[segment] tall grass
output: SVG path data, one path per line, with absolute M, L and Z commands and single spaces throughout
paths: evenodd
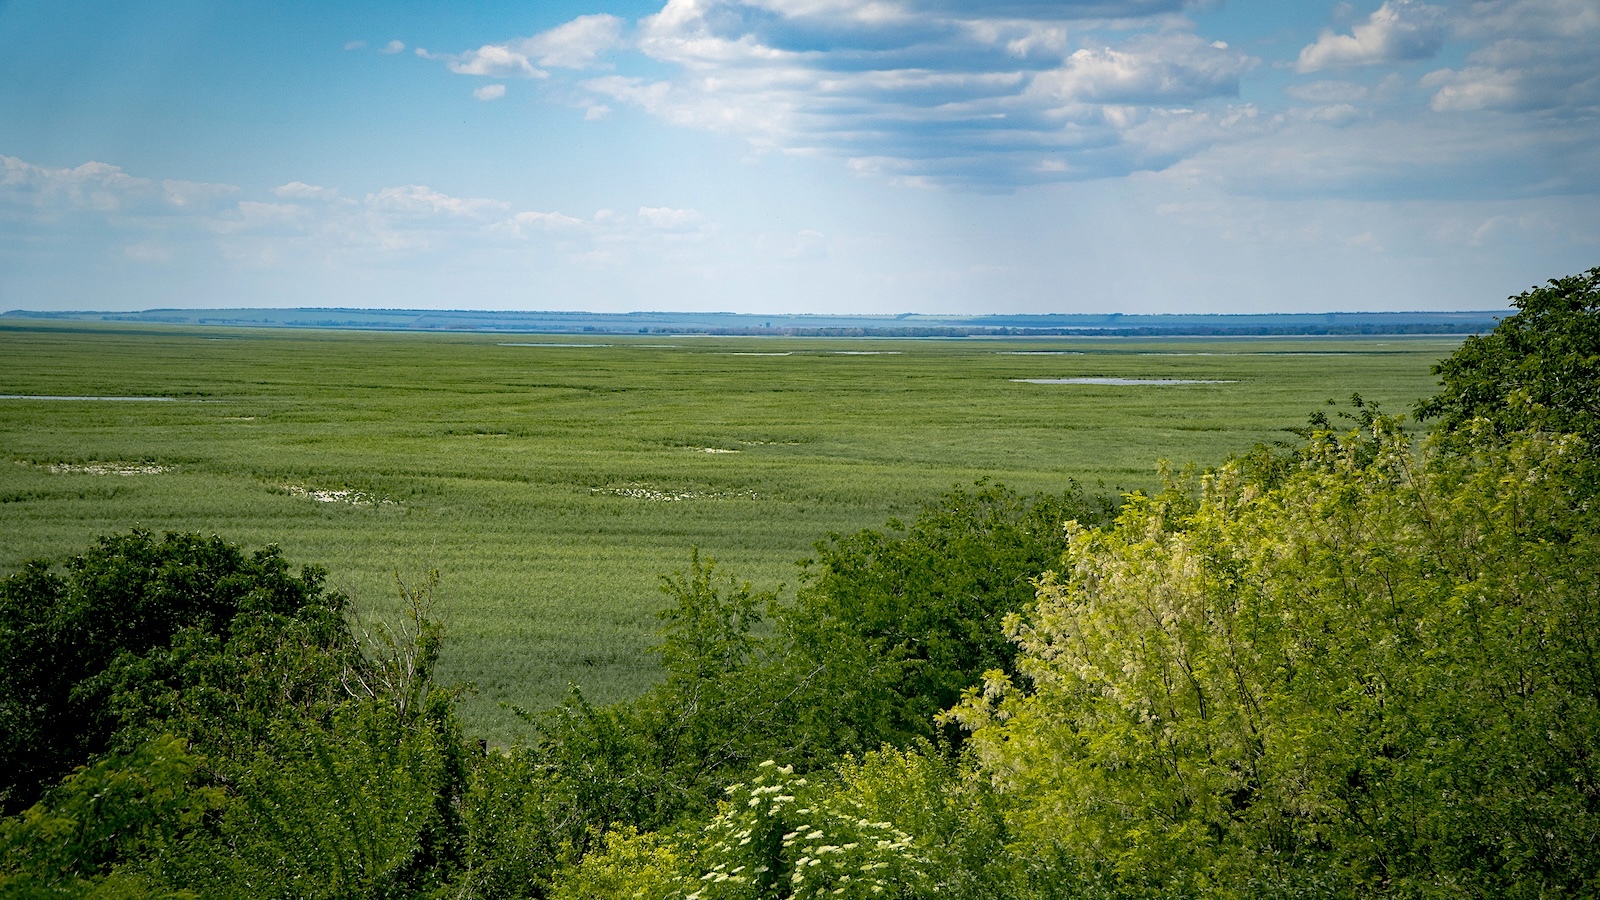
M 1279 439 L 1327 399 L 1358 393 L 1397 412 L 1435 388 L 1428 364 L 1455 349 L 1457 339 L 1099 339 L 908 341 L 606 336 L 583 348 L 571 337 L 166 328 L 8 321 L 0 330 L 0 395 L 174 396 L 174 403 L 0 400 L 0 566 L 9 571 L 26 558 L 72 554 L 98 534 L 134 527 L 211 532 L 251 544 L 279 543 L 291 559 L 322 564 L 362 604 L 382 606 L 395 580 L 439 568 L 449 633 L 445 675 L 478 685 L 463 711 L 475 731 L 509 741 L 520 725 L 499 703 L 539 708 L 562 695 L 570 679 L 600 702 L 636 693 L 656 675 L 648 654 L 659 575 L 684 565 L 691 544 L 758 582 L 793 581 L 792 563 L 827 531 L 879 525 L 955 484 L 986 477 L 1023 490 L 1061 490 L 1070 478 L 1109 492 L 1151 486 L 1159 458 L 1210 463 L 1255 442 Z M 1161 386 L 1039 385 L 1010 380 L 1085 376 L 1227 380 L 1235 383 Z

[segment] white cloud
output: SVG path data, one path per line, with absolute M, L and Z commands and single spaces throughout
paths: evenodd
M 619 45 L 623 20 L 612 15 L 585 15 L 534 36 L 499 44 L 486 44 L 455 57 L 446 57 L 450 70 L 458 74 L 492 77 L 514 77 L 543 78 L 549 75 L 542 67 L 585 69 L 599 65 L 599 55 Z
M 317 186 L 295 181 L 272 189 L 271 193 L 275 196 L 283 199 L 299 201 L 335 202 L 341 200 L 342 196 L 338 190 Z
M 495 231 L 523 238 L 541 234 L 570 233 L 587 228 L 591 224 L 579 219 L 556 212 L 525 211 L 517 213 L 494 226 Z
M 1390 63 L 1429 58 L 1437 53 L 1444 43 L 1445 31 L 1440 8 L 1411 0 L 1386 0 L 1380 8 L 1372 13 L 1366 22 L 1355 26 L 1350 35 L 1325 30 L 1316 42 L 1303 48 L 1300 52 L 1296 68 L 1302 74 L 1326 69 Z
M 452 197 L 422 185 L 407 185 L 383 189 L 367 196 L 366 205 L 371 209 L 412 218 L 439 216 L 482 219 L 508 212 L 511 205 L 501 200 Z
M 386 187 L 354 200 L 336 189 L 295 181 L 270 189 L 261 197 L 243 197 L 237 187 L 169 179 L 160 181 L 132 176 L 118 167 L 97 162 L 60 170 L 38 166 L 14 157 L 0 156 L 0 218 L 16 221 L 37 238 L 89 247 L 98 243 L 101 253 L 127 262 L 161 263 L 181 255 L 199 265 L 221 262 L 253 269 L 272 269 L 317 264 L 329 267 L 410 265 L 421 259 L 526 259 L 529 252 L 574 261 L 603 251 L 618 260 L 681 252 L 716 231 L 704 215 L 693 209 L 641 206 L 636 216 L 617 216 L 603 209 L 587 220 L 557 211 L 519 210 L 501 199 L 457 196 L 420 184 Z
M 619 45 L 624 21 L 616 16 L 600 14 L 583 16 L 520 42 L 519 51 L 537 60 L 541 66 L 574 69 L 585 69 L 597 66 L 599 55 Z
M 1308 121 L 1294 117 L 1276 118 L 1252 140 L 1212 145 L 1181 161 L 1173 171 L 1200 182 L 1214 184 L 1234 194 L 1274 197 L 1335 197 L 1358 200 L 1505 198 L 1591 194 L 1600 189 L 1600 159 L 1592 151 L 1592 136 L 1580 131 L 1545 131 L 1521 127 L 1513 120 L 1481 122 L 1463 118 L 1431 116 L 1410 121 L 1381 118 L 1351 122 Z
M 396 54 L 402 52 L 406 49 L 406 45 L 401 40 L 390 40 L 384 47 L 379 50 L 380 53 L 389 54 Z
M 1423 79 L 1423 86 L 1435 89 L 1430 105 L 1435 111 L 1457 113 L 1490 110 L 1557 113 L 1564 117 L 1591 120 L 1600 103 L 1600 42 L 1600 5 L 1582 0 L 1498 0 L 1473 4 L 1456 26 L 1463 37 L 1484 39 L 1488 42 L 1470 51 L 1462 68 L 1436 70 Z
M 470 51 L 450 60 L 447 65 L 453 73 L 491 77 L 506 77 L 519 76 L 533 78 L 547 77 L 547 73 L 534 67 L 525 54 L 503 45 L 484 45 L 476 50 Z
M 670 0 L 630 30 L 612 16 L 584 16 L 531 38 L 489 45 L 446 59 L 453 72 L 482 76 L 549 76 L 549 68 L 608 69 L 619 62 L 611 54 L 627 50 L 630 72 L 582 79 L 559 94 L 593 121 L 620 105 L 635 107 L 674 125 L 739 136 L 759 151 L 834 156 L 859 172 L 877 172 L 903 183 L 962 183 L 987 186 L 1121 174 L 1169 158 L 1165 150 L 1133 146 L 1131 126 L 1238 94 L 1241 76 L 1258 62 L 1221 41 L 1199 37 L 1177 13 L 1181 0 L 870 0 Z M 1078 153 L 1069 165 L 1058 157 Z
M 1031 90 L 1049 95 L 1054 100 L 1064 102 L 1155 105 L 1190 103 L 1210 97 L 1237 95 L 1240 75 L 1254 64 L 1254 60 L 1211 44 L 1194 35 L 1181 33 L 1140 37 L 1122 48 L 1080 49 L 1070 55 L 1060 69 L 1035 76 Z
M 472 94 L 474 98 L 483 101 L 490 101 L 499 99 L 504 97 L 506 93 L 506 86 L 502 83 L 494 83 L 481 86 L 473 90 Z
M 664 231 L 683 231 L 698 228 L 703 218 L 698 211 L 691 209 L 678 209 L 666 207 L 653 208 L 649 207 L 640 207 L 638 213 L 639 219 L 652 229 Z
M 343 49 L 347 51 L 358 50 L 363 49 L 367 46 L 367 42 L 363 40 L 353 40 L 347 42 L 343 45 Z
M 153 182 L 128 175 L 119 167 L 91 161 L 72 169 L 40 167 L 11 156 L 0 156 L 0 196 L 13 205 L 39 207 L 61 206 L 109 211 L 119 209 L 130 198 L 148 194 L 153 187 Z

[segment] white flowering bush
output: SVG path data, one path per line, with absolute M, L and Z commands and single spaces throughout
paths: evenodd
M 750 782 L 731 785 L 717 815 L 703 830 L 699 843 L 701 870 L 686 887 L 684 900 L 766 900 L 777 898 L 897 898 L 925 895 L 927 859 L 919 852 L 912 837 L 888 821 L 872 821 L 860 801 L 794 776 L 792 767 L 776 765 L 770 761 L 762 764 Z

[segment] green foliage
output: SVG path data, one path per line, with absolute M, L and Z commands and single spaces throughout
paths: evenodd
M 1004 823 L 1002 799 L 966 759 L 954 759 L 924 744 L 907 749 L 888 748 L 842 759 L 836 767 L 838 800 L 870 821 L 888 821 L 912 836 L 913 844 L 923 860 L 919 890 L 928 896 L 956 900 L 1012 896 L 1014 873 L 1006 849 L 1008 834 Z
M 1066 494 L 1024 496 L 1003 486 L 980 483 L 971 489 L 955 489 L 923 507 L 909 528 L 891 521 L 889 533 L 868 529 L 847 535 L 835 534 L 817 545 L 817 558 L 808 567 L 809 582 L 793 606 L 782 611 L 780 622 L 787 670 L 805 672 L 804 697 L 796 716 L 828 737 L 822 744 L 831 752 L 872 750 L 885 743 L 903 747 L 913 740 L 933 738 L 933 718 L 958 700 L 962 690 L 976 683 L 985 671 L 996 669 L 1014 674 L 1015 649 L 999 628 L 1003 619 L 1033 601 L 1036 577 L 1056 561 L 1067 546 L 1062 524 L 1068 520 L 1103 521 L 1112 508 L 1103 501 L 1091 501 L 1075 484 Z
M 572 822 L 565 818 L 574 807 L 561 801 L 557 787 L 551 784 L 536 755 L 520 747 L 504 753 L 492 750 L 471 762 L 467 790 L 458 805 L 466 837 L 459 871 L 451 886 L 454 896 L 503 900 L 522 897 L 544 897 L 555 870 L 572 854 Z
M 767 898 L 874 897 L 906 897 L 924 895 L 926 858 L 916 848 L 914 838 L 887 821 L 873 821 L 863 816 L 864 804 L 830 789 L 813 787 L 807 779 L 769 761 L 759 765 L 750 782 L 731 785 L 716 817 L 706 825 L 698 839 L 698 873 L 685 884 L 686 900 L 762 900 Z
M 85 635 L 87 664 L 65 674 L 69 702 L 88 696 L 100 704 L 98 740 L 112 748 L 3 826 L 7 888 L 26 895 L 149 896 L 192 890 L 206 896 L 414 897 L 484 888 L 518 863 L 514 853 L 485 866 L 485 849 L 515 844 L 483 814 L 498 781 L 492 769 L 479 778 L 453 711 L 454 694 L 433 682 L 443 632 L 432 611 L 434 578 L 414 590 L 401 585 L 404 621 L 363 627 L 359 642 L 345 624 L 343 596 L 322 592 L 315 569 L 293 578 L 274 549 L 249 556 L 221 541 L 172 534 L 159 544 L 145 532 L 103 539 L 95 551 L 73 560 L 64 579 L 37 563 L 7 581 L 9 615 L 42 610 L 52 629 L 11 628 L 2 633 L 15 653 L 32 646 L 51 651 Z M 28 697 L 25 677 L 41 677 L 37 667 L 10 673 Z M 92 626 L 113 628 L 115 638 L 96 638 Z M 473 822 L 486 825 L 480 840 L 468 833 Z M 46 705 L 44 714 L 71 719 Z M 178 624 L 187 615 L 202 625 Z
M 681 885 L 688 866 L 677 836 L 638 831 L 630 825 L 607 832 L 594 853 L 584 857 L 578 865 L 562 872 L 550 895 L 553 900 L 596 900 L 601 897 L 616 900 L 659 900 L 682 896 Z
M 1394 421 L 1376 415 L 1365 433 L 1314 433 L 1295 472 L 1273 487 L 1253 482 L 1233 463 L 1200 479 L 1198 498 L 1184 485 L 1129 502 L 1113 529 L 1075 529 L 1060 574 L 1046 578 L 1036 610 L 1007 624 L 1022 650 L 1023 685 L 997 671 L 956 710 L 989 777 L 1013 800 L 1018 853 L 1084 894 L 1129 897 L 1297 895 L 1504 896 L 1583 895 L 1600 887 L 1600 792 L 1589 750 L 1600 741 L 1600 607 L 1595 590 L 1600 548 L 1593 512 L 1574 486 L 1585 470 L 1577 439 L 1528 436 L 1474 455 L 1415 450 Z
M 9 811 L 33 803 L 42 788 L 109 747 L 116 729 L 156 724 L 154 731 L 170 730 L 169 718 L 185 719 L 192 727 L 179 729 L 196 736 L 217 733 L 218 715 L 224 718 L 228 735 L 279 715 L 281 706 L 309 702 L 329 673 L 326 667 L 311 675 L 284 665 L 288 658 L 337 656 L 345 598 L 322 588 L 323 572 L 309 568 L 293 576 L 275 547 L 249 554 L 220 539 L 171 533 L 159 541 L 145 530 L 102 538 L 91 551 L 68 560 L 65 576 L 54 574 L 44 562 L 33 562 L 0 583 L 0 782 L 0 798 Z M 180 700 L 181 684 L 196 688 Z
M 232 774 L 234 799 L 216 830 L 196 846 L 188 858 L 171 866 L 175 882 L 197 886 L 207 894 L 224 895 L 244 889 L 256 897 L 396 897 L 425 895 L 441 886 L 452 872 L 461 848 L 450 843 L 460 832 L 439 818 L 439 798 L 450 791 L 453 732 L 437 721 L 405 721 L 393 704 L 369 701 L 347 704 L 324 726 L 288 721 L 244 768 Z
M 666 833 L 640 834 L 629 828 L 609 834 L 601 847 L 557 879 L 555 897 L 639 897 L 705 900 L 828 897 L 889 898 L 990 898 L 1007 896 L 1003 832 L 995 795 L 952 761 L 926 746 L 911 751 L 885 750 L 842 759 L 834 769 L 807 777 L 769 761 L 753 768 L 749 780 L 729 785 L 714 815 L 700 825 Z
M 1441 378 L 1442 391 L 1418 405 L 1418 414 L 1425 418 L 1437 418 L 1445 431 L 1460 431 L 1475 418 L 1487 419 L 1497 436 L 1534 429 L 1582 434 L 1593 444 L 1600 438 L 1600 270 L 1600 266 L 1580 274 L 1555 280 L 1510 299 L 1519 310 L 1488 335 L 1469 337 L 1459 350 L 1430 370 Z
M 728 673 L 737 671 L 752 660 L 760 644 L 750 632 L 761 620 L 761 608 L 776 602 L 776 592 L 756 593 L 748 582 L 738 584 L 730 577 L 722 588 L 714 580 L 714 560 L 701 561 L 698 548 L 692 548 L 689 571 L 662 577 L 661 591 L 676 600 L 657 614 L 663 622 L 663 643 L 654 650 L 660 654 L 668 684 L 694 702 L 699 691 Z
M 150 860 L 185 851 L 185 839 L 200 826 L 205 816 L 223 805 L 222 790 L 196 787 L 193 782 L 201 760 L 190 754 L 180 739 L 165 735 L 153 739 L 124 756 L 109 756 L 79 770 L 53 793 L 51 804 L 36 804 L 18 817 L 0 821 L 0 892 L 9 897 L 193 897 L 192 892 L 164 890 L 162 882 L 141 871 Z

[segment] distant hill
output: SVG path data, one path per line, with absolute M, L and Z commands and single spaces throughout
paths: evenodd
M 1068 314 L 945 316 L 916 314 L 888 315 L 769 315 L 730 313 L 659 312 L 604 313 L 549 311 L 501 311 L 320 308 L 258 309 L 157 309 L 134 312 L 58 311 L 13 310 L 0 315 L 11 318 L 197 325 L 382 330 L 545 333 L 757 335 L 847 337 L 1077 336 L 1470 334 L 1491 331 L 1507 311 L 1415 312 L 1343 312 L 1221 315 L 1217 314 L 1138 315 L 1134 314 Z

